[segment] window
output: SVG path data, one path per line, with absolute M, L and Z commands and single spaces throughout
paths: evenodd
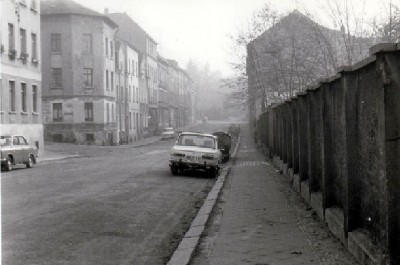
M 21 108 L 22 112 L 27 112 L 26 95 L 27 91 L 26 90 L 26 83 L 21 83 Z
M 109 89 L 109 72 L 110 71 L 106 70 L 106 89 Z
M 93 69 L 91 68 L 84 68 L 84 86 L 87 87 L 93 87 Z
M 37 59 L 37 35 L 33 33 L 31 33 L 31 43 L 32 55 L 32 59 Z
M 62 87 L 62 69 L 60 68 L 52 68 L 52 74 L 51 87 L 56 88 L 58 88 Z
M 95 120 L 93 118 L 93 103 L 85 103 L 84 107 L 85 109 L 85 121 L 91 121 Z
M 115 121 L 114 116 L 114 104 L 110 105 L 112 106 L 111 112 L 112 110 L 111 114 L 111 118 L 113 122 Z
M 21 28 L 20 29 L 20 47 L 21 53 L 27 53 L 26 40 L 26 30 Z
M 59 122 L 63 121 L 62 104 L 63 103 L 53 103 L 53 121 L 55 122 Z
M 9 51 L 14 50 L 15 50 L 15 42 L 14 29 L 14 25 L 10 23 L 8 25 L 8 31 L 9 47 Z
M 61 34 L 59 33 L 52 33 L 51 36 L 51 52 L 61 52 Z
M 3 94 L 2 79 L 0 79 L 0 113 L 4 112 L 3 111 L 3 101 L 4 97 Z M 1 124 L 1 120 L 0 118 L 0 122 Z
M 38 99 L 37 91 L 37 87 L 36 85 L 32 85 L 32 102 L 33 112 L 38 112 L 37 103 L 37 97 Z
M 115 89 L 114 88 L 114 74 L 111 70 L 110 75 L 111 73 L 111 90 Z
M 15 81 L 9 81 L 9 108 L 11 112 L 15 112 L 16 110 L 16 104 L 15 99 L 16 101 L 15 88 Z
M 36 10 L 37 10 L 37 1 L 35 0 L 31 0 L 31 9 Z
M 92 133 L 90 134 L 86 134 L 86 141 L 89 142 L 94 142 L 94 134 Z
M 109 103 L 106 103 L 106 111 L 107 119 L 107 123 L 110 122 L 110 116 Z
M 86 53 L 92 53 L 92 34 L 83 34 L 83 52 Z
M 114 42 L 110 41 L 110 57 L 113 58 L 114 56 L 113 57 L 114 50 L 113 43 Z
M 129 128 L 132 129 L 132 114 L 130 111 L 129 116 Z
M 105 38 L 105 55 L 107 58 L 108 54 L 108 38 Z

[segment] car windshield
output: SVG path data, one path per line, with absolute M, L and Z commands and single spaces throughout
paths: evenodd
M 177 144 L 179 145 L 186 146 L 196 146 L 208 148 L 215 148 L 215 139 L 209 136 L 199 135 L 182 135 L 179 139 Z
M 0 136 L 0 146 L 10 146 L 11 142 L 11 137 L 9 136 Z
M 173 132 L 173 128 L 166 128 L 165 127 L 164 132 Z

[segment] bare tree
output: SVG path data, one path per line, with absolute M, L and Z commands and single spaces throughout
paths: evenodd
M 383 5 L 385 13 L 384 13 L 383 17 L 379 18 L 375 17 L 373 20 L 372 24 L 374 35 L 375 36 L 383 41 L 388 42 L 400 42 L 400 9 L 398 5 L 393 4 L 391 0 L 387 5 Z

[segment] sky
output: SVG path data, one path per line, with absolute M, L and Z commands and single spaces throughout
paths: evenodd
M 106 7 L 111 12 L 126 12 L 135 21 L 151 36 L 158 42 L 158 51 L 162 56 L 177 60 L 184 69 L 190 58 L 201 66 L 209 63 L 211 71 L 220 71 L 224 77 L 233 74 L 229 64 L 234 58 L 232 54 L 232 42 L 230 36 L 236 35 L 238 31 L 247 25 L 253 13 L 263 7 L 266 2 L 285 15 L 295 9 L 302 11 L 306 10 L 312 14 L 318 22 L 330 27 L 334 27 L 328 15 L 323 11 L 327 2 L 340 2 L 349 1 L 353 4 L 355 12 L 360 12 L 369 17 L 382 12 L 382 1 L 372 0 L 73 0 L 83 5 L 102 13 Z M 400 0 L 382 0 L 387 2 L 391 1 L 400 7 Z

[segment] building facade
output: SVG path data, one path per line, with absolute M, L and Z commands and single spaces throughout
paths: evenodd
M 55 141 L 100 144 L 114 144 L 118 142 L 118 136 L 116 114 L 115 63 L 115 33 L 118 26 L 109 18 L 69 0 L 41 1 L 42 12 L 41 17 L 41 23 L 43 90 L 43 120 L 45 131 L 45 139 Z
M 39 152 L 43 152 L 43 130 L 41 110 L 42 106 L 41 96 L 42 92 L 41 61 L 41 52 L 40 6 L 37 0 L 22 0 L 18 1 L 4 0 L 0 2 L 1 8 L 1 50 L 0 101 L 0 131 L 1 135 L 24 135 L 30 143 L 35 145 L 39 148 Z
M 157 42 L 148 34 L 134 21 L 125 13 L 111 13 L 107 16 L 117 23 L 119 27 L 117 34 L 118 38 L 127 42 L 140 53 L 139 64 L 139 77 L 143 79 L 139 81 L 139 90 L 145 90 L 147 94 L 146 98 L 146 105 L 143 105 L 144 103 L 139 104 L 140 110 L 140 114 L 147 119 L 144 123 L 143 133 L 143 137 L 156 134 L 160 132 L 158 120 L 159 120 L 158 113 L 158 59 Z
M 119 143 L 127 143 L 135 141 L 139 138 L 142 133 L 140 129 L 144 126 L 139 126 L 140 122 L 139 83 L 139 53 L 128 43 L 122 40 L 117 40 L 116 45 L 117 48 L 116 53 L 116 58 L 117 58 L 115 67 L 117 76 L 116 82 L 117 98 L 117 121 L 118 139 Z
M 171 93 L 171 81 L 168 64 L 166 60 L 162 57 L 158 55 L 158 103 L 159 109 L 158 113 L 159 121 L 159 128 L 172 127 L 171 114 L 171 109 L 169 93 Z

